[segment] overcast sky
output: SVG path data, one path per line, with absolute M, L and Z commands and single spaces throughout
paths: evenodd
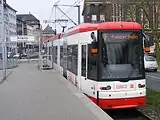
M 55 2 L 60 1 L 59 4 L 65 4 L 69 5 L 67 4 L 74 5 L 72 4 L 76 2 L 74 1 L 76 1 L 81 4 L 81 11 L 82 13 L 83 1 L 84 0 L 7 0 L 7 3 L 16 10 L 18 11 L 17 14 L 28 14 L 30 12 L 41 21 L 42 26 L 44 27 L 46 26 L 43 22 L 43 20 L 49 20 L 51 16 L 52 21 L 53 20 L 55 19 L 54 15 L 55 17 L 55 9 L 54 9 L 52 14 L 52 7 Z M 67 10 L 69 11 L 67 15 L 76 22 L 77 22 L 77 8 L 62 7 L 60 8 L 64 11 L 68 11 Z M 62 15 L 62 14 L 57 8 L 57 18 L 67 18 L 65 17 L 61 17 Z M 67 25 L 69 26 L 67 27 L 70 27 L 74 25 L 71 23 Z M 57 24 L 58 29 L 60 29 L 60 26 Z M 82 19 L 81 17 L 81 22 L 83 22 Z M 53 24 L 50 25 L 54 26 Z

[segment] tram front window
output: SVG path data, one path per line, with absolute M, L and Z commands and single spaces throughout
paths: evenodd
M 100 66 L 101 71 L 100 76 L 102 77 L 99 79 L 104 80 L 120 80 L 122 81 L 138 79 L 144 77 L 144 73 L 143 56 L 143 49 L 140 32 L 132 31 L 116 31 L 112 32 L 101 32 L 101 52 L 102 50 L 101 57 Z

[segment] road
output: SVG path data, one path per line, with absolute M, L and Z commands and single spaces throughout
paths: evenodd
M 146 72 L 146 75 L 147 87 L 157 91 L 160 91 L 160 70 L 156 72 Z

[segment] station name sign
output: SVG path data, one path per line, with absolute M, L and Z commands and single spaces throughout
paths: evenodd
M 12 36 L 11 38 L 11 42 L 34 42 L 34 36 Z

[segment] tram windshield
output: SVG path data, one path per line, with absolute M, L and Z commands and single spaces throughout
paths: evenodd
M 101 73 L 100 71 L 101 80 L 132 80 L 140 78 L 144 76 L 143 53 L 143 45 L 142 47 L 143 42 L 141 40 L 141 32 L 139 31 L 111 31 L 109 32 L 101 32 L 101 54 L 100 65 Z

